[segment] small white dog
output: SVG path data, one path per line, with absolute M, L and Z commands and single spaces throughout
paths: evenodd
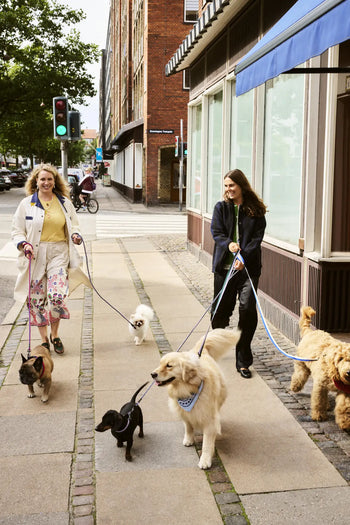
M 154 311 L 148 305 L 140 304 L 136 309 L 135 313 L 131 315 L 130 320 L 134 327 L 129 324 L 129 331 L 132 336 L 134 336 L 134 341 L 136 345 L 141 345 L 145 338 L 150 323 L 153 319 L 154 315 Z

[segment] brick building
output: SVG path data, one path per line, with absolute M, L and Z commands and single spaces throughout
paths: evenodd
M 165 77 L 165 65 L 176 50 L 178 45 L 192 27 L 197 18 L 198 0 L 180 0 L 172 3 L 167 0 L 111 0 L 108 41 L 111 56 L 109 68 L 104 68 L 104 75 L 110 79 L 110 115 L 106 116 L 111 131 L 110 136 L 103 140 L 105 157 L 112 157 L 110 169 L 112 184 L 132 201 L 144 201 L 146 206 L 179 201 L 179 162 L 175 155 L 175 137 L 180 135 L 180 121 L 183 120 L 183 137 L 186 142 L 187 130 L 187 112 L 188 92 L 185 75 L 177 75 L 170 78 Z M 186 199 L 185 187 L 181 198 Z

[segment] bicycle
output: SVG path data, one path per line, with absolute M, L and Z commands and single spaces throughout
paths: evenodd
M 79 197 L 72 189 L 70 195 L 73 204 L 77 212 L 78 211 L 85 205 L 89 213 L 94 214 L 99 210 L 99 205 L 98 201 L 89 194 L 85 194 L 85 201 L 83 204 L 80 200 Z

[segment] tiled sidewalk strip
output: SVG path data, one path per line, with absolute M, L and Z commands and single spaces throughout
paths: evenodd
M 293 360 L 285 357 L 271 343 L 260 320 L 253 342 L 254 368 L 291 413 L 310 437 L 348 483 L 350 483 L 350 433 L 340 430 L 335 423 L 333 411 L 334 401 L 330 411 L 328 421 L 320 422 L 314 422 L 310 416 L 310 401 L 311 381 L 306 385 L 301 393 L 294 393 L 289 390 L 290 381 L 293 371 Z M 210 269 L 195 258 L 186 248 L 186 240 L 184 236 L 156 236 L 152 237 L 153 242 L 165 253 L 173 267 L 202 305 L 207 308 L 212 299 L 213 291 L 213 275 Z M 277 343 L 283 350 L 292 355 L 296 353 L 295 345 L 269 324 L 272 335 Z M 233 324 L 237 326 L 238 320 L 236 307 L 233 317 Z
M 78 400 L 76 426 L 75 447 L 73 458 L 71 481 L 70 514 L 70 525 L 93 525 L 95 522 L 96 504 L 94 464 L 94 403 L 93 376 L 94 354 L 93 329 L 93 293 L 91 289 L 85 288 L 84 295 L 82 330 L 80 370 L 78 389 Z
M 145 290 L 141 279 L 135 268 L 135 267 L 121 239 L 117 239 L 121 250 L 123 254 L 128 268 L 137 293 L 141 303 L 153 308 L 149 297 Z M 150 326 L 155 340 L 159 350 L 160 354 L 169 353 L 172 349 L 163 329 L 155 311 L 154 319 L 151 321 Z
M 224 525 L 247 525 L 249 522 L 244 515 L 244 510 L 239 498 L 235 492 L 232 484 L 216 451 L 211 469 L 206 471 L 208 481 L 223 521 Z M 122 241 L 123 240 L 119 240 L 119 244 L 126 261 L 131 276 L 140 300 L 142 303 L 152 307 L 150 299 L 144 288 L 143 284 L 128 253 Z M 151 323 L 152 332 L 160 354 L 162 354 L 173 351 L 157 316 Z M 196 438 L 195 448 L 198 454 L 200 454 L 202 441 L 201 436 Z

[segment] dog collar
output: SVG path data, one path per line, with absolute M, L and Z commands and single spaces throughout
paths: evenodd
M 204 381 L 202 380 L 198 389 L 197 393 L 193 394 L 187 398 L 182 398 L 177 400 L 178 403 L 180 407 L 184 409 L 185 411 L 190 412 L 193 408 L 198 399 L 203 387 Z
M 334 384 L 337 389 L 345 393 L 350 394 L 350 385 L 346 384 L 341 381 L 340 381 L 333 379 Z

